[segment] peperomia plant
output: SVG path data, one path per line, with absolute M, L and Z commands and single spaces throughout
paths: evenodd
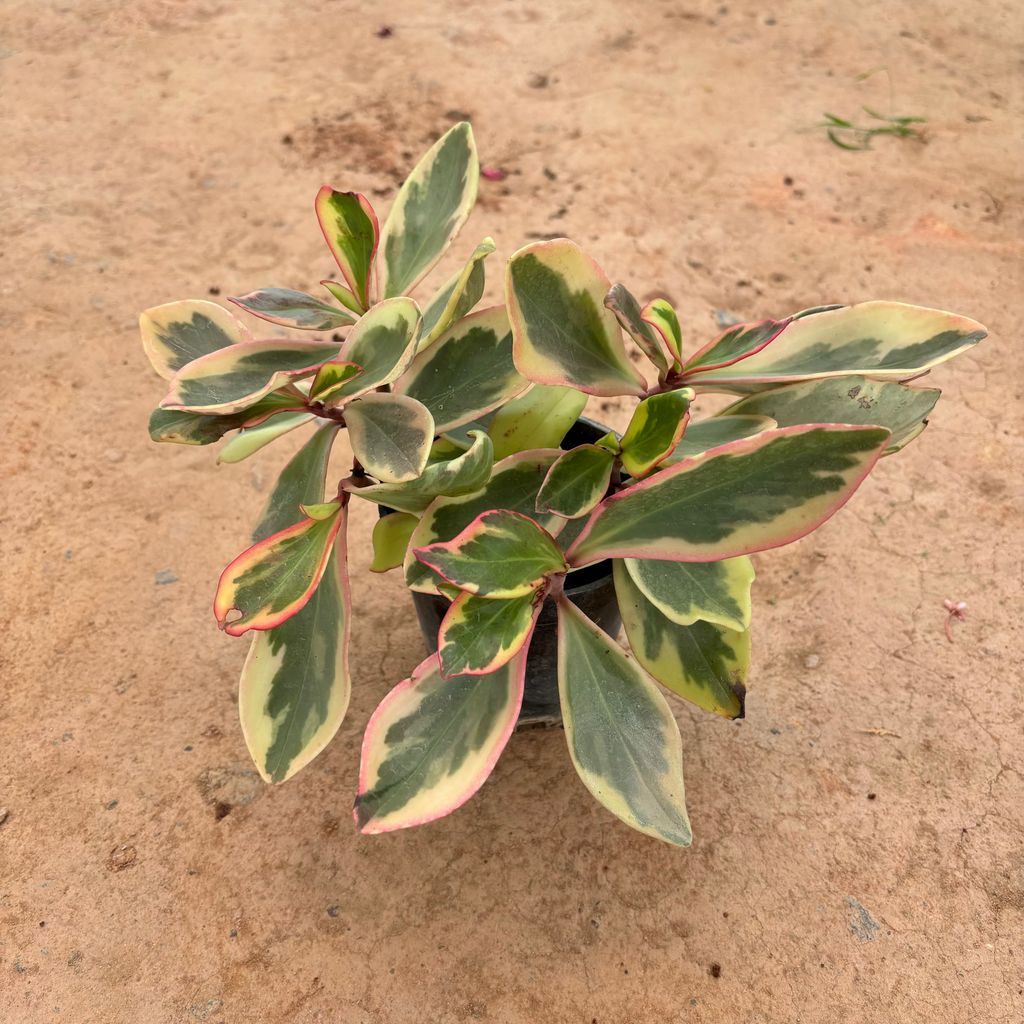
M 253 634 L 240 685 L 240 716 L 247 745 L 264 780 L 282 782 L 311 761 L 337 732 L 349 702 L 348 650 L 352 609 L 346 562 L 347 520 L 353 496 L 378 505 L 371 570 L 402 569 L 410 590 L 445 601 L 435 651 L 383 699 L 365 730 L 354 817 L 363 833 L 385 832 L 436 819 L 462 805 L 485 781 L 516 725 L 531 671 L 528 656 L 543 608 L 557 608 L 557 684 L 570 759 L 597 801 L 634 828 L 678 846 L 690 844 L 679 731 L 663 689 L 727 719 L 742 716 L 749 657 L 751 554 L 798 540 L 836 513 L 882 456 L 898 451 L 922 431 L 940 392 L 906 383 L 977 343 L 986 331 L 965 316 L 892 302 L 817 307 L 786 317 L 733 326 L 701 348 L 691 347 L 672 304 L 659 297 L 643 305 L 567 238 L 538 242 L 517 251 L 506 264 L 505 304 L 474 312 L 484 290 L 484 263 L 496 246 L 487 237 L 421 307 L 407 296 L 443 255 L 475 204 L 479 168 L 471 128 L 461 122 L 434 144 L 404 183 L 382 227 L 366 196 L 325 187 L 316 195 L 316 213 L 343 280 L 322 282 L 334 303 L 289 289 L 267 288 L 231 301 L 270 324 L 311 332 L 312 338 L 253 339 L 235 317 L 209 301 L 183 301 L 150 309 L 140 318 L 145 351 L 170 390 L 149 421 L 153 440 L 203 446 L 223 439 L 220 462 L 238 462 L 294 429 L 313 432 L 283 470 L 253 531 L 253 544 L 223 571 L 213 604 L 218 625 L 231 636 Z M 622 396 L 636 403 L 623 435 L 596 429 L 588 442 L 561 448 L 590 396 Z M 610 576 L 630 652 L 578 606 L 576 580 Z M 332 444 L 345 428 L 354 456 L 341 480 L 327 482 Z M 733 405 L 691 423 L 694 404 L 710 391 L 735 395 Z M 651 366 L 639 373 L 623 332 Z

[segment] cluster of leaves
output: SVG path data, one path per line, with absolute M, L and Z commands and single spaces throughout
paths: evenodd
M 677 312 L 662 298 L 643 305 L 567 238 L 527 245 L 507 261 L 504 305 L 476 311 L 493 242 L 487 237 L 422 307 L 407 296 L 447 249 L 474 205 L 479 168 L 471 129 L 457 124 L 422 158 L 402 187 L 382 228 L 365 196 L 323 188 L 316 198 L 317 216 L 344 281 L 323 282 L 337 305 L 290 289 L 263 289 L 231 301 L 271 324 L 319 333 L 313 340 L 253 340 L 235 318 L 209 301 L 178 302 L 148 310 L 141 319 L 144 347 L 170 390 L 149 423 L 154 440 L 203 446 L 225 438 L 220 460 L 237 462 L 298 427 L 315 429 L 281 474 L 246 549 L 222 572 L 213 610 L 225 633 L 253 636 L 240 685 L 240 713 L 247 744 L 264 779 L 282 782 L 311 761 L 336 733 L 349 701 L 348 647 L 352 605 L 346 567 L 346 522 L 352 496 L 390 508 L 373 529 L 373 571 L 401 568 L 410 589 L 450 600 L 434 653 L 383 699 L 366 728 L 354 815 L 364 833 L 384 832 L 435 819 L 463 804 L 487 778 L 515 726 L 522 700 L 530 640 L 545 600 L 557 605 L 560 697 L 570 756 L 584 784 L 601 803 L 633 828 L 676 845 L 690 843 L 679 731 L 662 689 L 728 719 L 742 715 L 749 653 L 751 554 L 796 540 L 826 521 L 851 495 L 881 456 L 897 451 L 920 433 L 939 393 L 902 383 L 979 342 L 985 331 L 973 320 L 940 311 L 888 302 L 813 308 L 783 319 L 736 325 L 689 354 Z M 592 622 L 571 600 L 573 571 L 609 559 L 630 653 Z M 591 395 L 632 397 L 637 402 L 626 431 L 566 450 L 559 447 Z M 341 428 L 347 428 L 355 464 L 335 486 L 327 487 L 331 446 Z M 691 423 L 691 407 L 703 392 L 733 393 L 737 401 L 712 417 Z M 648 358 L 653 378 L 646 381 L 628 357 L 623 331 Z

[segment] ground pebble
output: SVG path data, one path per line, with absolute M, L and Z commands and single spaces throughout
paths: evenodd
M 119 449 L 111 448 L 107 448 L 104 453 L 106 459 L 112 463 L 119 463 L 123 461 L 125 457 L 125 453 Z
M 820 656 L 816 654 L 810 654 L 805 657 L 804 662 L 805 667 L 809 669 L 813 669 L 819 666 L 821 662 Z

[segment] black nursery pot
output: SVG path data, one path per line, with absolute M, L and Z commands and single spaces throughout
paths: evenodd
M 561 721 L 557 674 L 557 616 L 555 602 L 549 598 L 545 602 L 538 619 L 528 654 L 523 702 L 518 721 L 520 725 L 538 723 L 555 725 Z M 614 592 L 611 560 L 606 560 L 568 573 L 565 582 L 565 596 L 608 634 L 615 637 L 622 624 Z M 438 630 L 450 603 L 444 596 L 412 592 L 413 603 L 428 652 L 436 652 Z M 593 443 L 608 433 L 608 428 L 582 416 L 568 431 L 560 447 L 567 450 L 582 444 Z M 391 513 L 391 509 L 380 508 L 380 515 Z

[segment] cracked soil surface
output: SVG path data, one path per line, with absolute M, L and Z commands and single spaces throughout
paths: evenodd
M 211 0 L 7 0 L 0 21 L 0 71 L 4 90 L 2 344 L 10 385 L 3 405 L 0 750 L 0 1015 L 7 1023 L 276 1024 L 548 1024 L 1016 1023 L 1024 1019 L 1024 761 L 1021 673 L 1022 106 L 1019 4 L 794 0 L 774 7 L 715 1 L 532 4 Z M 754 656 L 746 720 L 730 724 L 678 704 L 695 844 L 682 853 L 627 830 L 596 805 L 575 777 L 559 730 L 517 733 L 485 788 L 456 815 L 417 831 L 362 839 L 349 820 L 362 728 L 377 700 L 421 658 L 420 637 L 399 579 L 367 575 L 370 506 L 355 512 L 354 697 L 347 721 L 326 754 L 284 787 L 264 787 L 249 764 L 235 713 L 235 683 L 247 644 L 218 634 L 209 607 L 218 570 L 237 553 L 294 436 L 239 465 L 216 467 L 212 450 L 151 445 L 145 419 L 162 394 L 137 344 L 137 311 L 175 298 L 225 296 L 268 284 L 311 289 L 332 270 L 311 210 L 322 182 L 366 191 L 381 205 L 426 143 L 462 115 L 472 116 L 484 162 L 508 173 L 482 184 L 478 212 L 432 280 L 440 280 L 485 233 L 499 240 L 489 271 L 493 300 L 501 259 L 529 239 L 568 233 L 642 297 L 664 293 L 677 303 L 692 345 L 713 335 L 715 309 L 752 319 L 828 302 L 884 297 L 955 309 L 988 324 L 990 339 L 928 380 L 945 391 L 927 432 L 901 455 L 884 461 L 845 510 L 803 543 L 757 557 Z M 825 110 L 850 117 L 864 105 L 928 117 L 925 143 L 880 137 L 869 152 L 842 152 L 815 127 Z M 951 644 L 943 635 L 945 597 L 969 603 Z M 617 404 L 594 402 L 590 414 L 622 426 Z

